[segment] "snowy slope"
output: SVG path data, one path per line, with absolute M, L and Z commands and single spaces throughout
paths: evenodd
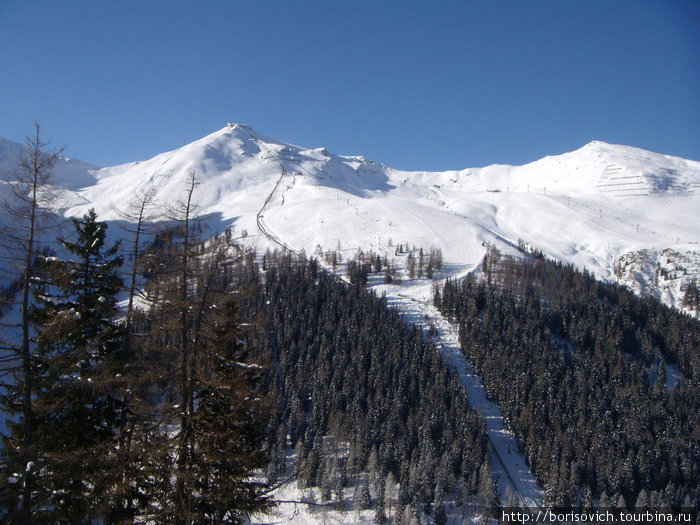
M 258 226 L 285 245 L 308 254 L 339 248 L 346 260 L 362 248 L 393 258 L 397 245 L 442 248 L 446 267 L 441 277 L 460 274 L 479 264 L 488 243 L 512 251 L 519 240 L 559 260 L 586 268 L 602 279 L 621 279 L 641 292 L 654 294 L 671 305 L 679 306 L 685 286 L 699 273 L 700 233 L 700 162 L 595 141 L 574 152 L 544 158 L 523 166 L 498 165 L 449 172 L 403 172 L 360 157 L 333 155 L 322 148 L 308 149 L 265 137 L 245 125 L 231 124 L 191 144 L 148 160 L 99 169 L 75 160 L 62 159 L 56 170 L 56 183 L 66 188 L 64 214 L 75 217 L 93 206 L 102 219 L 115 220 L 136 191 L 154 187 L 159 205 L 166 207 L 182 196 L 192 169 L 201 183 L 194 194 L 200 214 L 208 217 L 215 231 L 231 227 L 247 234 L 260 250 L 272 244 Z M 3 139 L 0 143 L 0 179 L 6 178 L 22 146 Z M 673 250 L 683 262 L 681 271 L 661 271 L 664 250 Z
M 54 168 L 53 173 L 53 182 L 57 185 L 68 189 L 73 190 L 94 182 L 94 178 L 93 173 L 96 167 L 81 161 L 67 157 L 61 156 Z M 16 169 L 17 160 L 24 154 L 24 146 L 4 138 L 0 137 L 0 181 L 4 181 L 9 180 L 12 174 Z

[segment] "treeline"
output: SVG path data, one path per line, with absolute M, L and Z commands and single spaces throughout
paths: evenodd
M 697 425 L 700 408 L 700 323 L 690 317 L 666 307 L 651 298 L 640 298 L 624 287 L 599 282 L 587 273 L 546 259 L 538 252 L 524 260 L 504 257 L 491 249 L 483 264 L 484 280 L 469 276 L 461 281 L 449 281 L 435 293 L 435 303 L 444 314 L 458 323 L 462 350 L 482 377 L 488 394 L 497 401 L 509 426 L 514 432 L 530 466 L 545 488 L 548 504 L 589 508 L 595 503 L 641 508 L 652 506 L 694 506 L 698 503 L 700 480 L 700 432 Z M 681 370 L 678 382 L 667 381 L 667 367 Z
M 383 257 L 372 250 L 365 252 L 361 249 L 357 251 L 352 259 L 347 262 L 345 273 L 349 282 L 355 285 L 366 285 L 371 274 L 379 274 L 383 271 L 383 282 L 387 284 L 402 284 L 402 275 L 410 280 L 426 278 L 432 279 L 436 271 L 442 270 L 443 258 L 441 248 L 432 246 L 426 255 L 422 247 L 404 248 L 403 243 L 396 246 L 394 258 Z M 328 250 L 324 253 L 321 247 L 317 246 L 315 253 L 335 272 L 343 257 L 336 250 Z M 398 258 L 405 256 L 405 271 L 401 270 Z
M 0 521 L 22 523 L 238 523 L 271 505 L 269 480 L 298 477 L 305 486 L 316 486 L 343 508 L 375 508 L 377 523 L 397 515 L 409 522 L 421 513 L 432 514 L 438 524 L 446 519 L 444 500 L 448 496 L 470 511 L 491 505 L 496 499 L 484 423 L 469 406 L 458 381 L 419 329 L 409 329 L 395 311 L 362 287 L 362 277 L 349 287 L 318 270 L 317 263 L 269 253 L 259 269 L 254 255 L 238 246 L 230 231 L 207 239 L 192 200 L 198 183 L 192 171 L 182 195 L 164 214 L 154 209 L 154 190 L 138 193 L 121 214 L 129 225 L 124 245 L 108 243 L 107 226 L 93 210 L 72 221 L 72 230 L 56 239 L 55 250 L 43 249 L 52 232 L 43 225 L 52 222 L 49 175 L 60 152 L 45 152 L 37 128 L 4 209 L 15 219 L 3 228 L 6 267 L 19 269 L 6 277 L 6 308 L 20 318 L 3 343 L 0 402 L 8 429 L 0 438 Z M 290 449 L 296 451 L 293 472 L 285 472 Z M 343 490 L 351 487 L 355 494 L 347 502 Z M 381 270 L 382 262 L 375 256 L 370 260 Z M 362 269 L 371 261 L 359 260 Z
M 0 520 L 22 523 L 123 523 L 147 521 L 181 523 L 237 523 L 272 505 L 270 481 L 297 478 L 305 486 L 319 486 L 325 499 L 345 510 L 373 508 L 379 524 L 394 516 L 408 523 L 427 512 L 438 524 L 446 521 L 445 499 L 456 502 L 466 515 L 494 505 L 497 495 L 489 464 L 489 447 L 484 423 L 470 407 L 458 380 L 419 328 L 410 329 L 396 311 L 360 285 L 347 286 L 319 269 L 316 262 L 269 253 L 258 268 L 255 254 L 238 248 L 230 233 L 205 239 L 190 202 L 197 183 L 193 173 L 184 199 L 173 206 L 164 227 L 146 237 L 140 212 L 128 249 L 106 243 L 108 226 L 92 211 L 73 221 L 71 234 L 57 238 L 60 249 L 47 253 L 35 246 L 26 282 L 32 297 L 27 306 L 27 346 L 9 346 L 3 365 L 4 380 L 0 403 L 9 417 L 0 452 Z M 291 472 L 286 460 L 291 449 L 296 453 Z
M 71 221 L 73 229 L 56 239 L 55 249 L 45 250 L 52 216 L 50 175 L 60 151 L 46 152 L 37 126 L 3 209 L 14 219 L 2 228 L 5 268 L 18 268 L 6 276 L 5 307 L 20 319 L 3 342 L 0 403 L 8 429 L 0 438 L 0 521 L 15 523 L 240 523 L 271 504 L 269 480 L 297 477 L 306 486 L 320 486 L 324 497 L 347 509 L 374 507 L 379 524 L 392 515 L 410 523 L 422 513 L 432 514 L 437 524 L 446 521 L 444 500 L 447 496 L 470 511 L 492 505 L 496 498 L 484 421 L 471 409 L 457 379 L 418 328 L 409 329 L 397 313 L 363 287 L 361 278 L 349 287 L 318 270 L 317 263 L 268 253 L 259 269 L 254 254 L 239 247 L 230 232 L 205 239 L 192 199 L 198 184 L 193 171 L 181 196 L 164 214 L 154 208 L 154 190 L 138 193 L 121 214 L 129 225 L 124 245 L 108 243 L 107 226 L 93 210 Z M 289 450 L 296 450 L 294 470 L 286 473 Z M 352 487 L 352 501 L 346 501 L 343 489 Z
M 496 496 L 489 464 L 489 446 L 484 422 L 469 405 L 457 377 L 418 328 L 409 328 L 399 314 L 361 285 L 346 286 L 319 269 L 316 261 L 306 262 L 281 254 L 266 254 L 265 289 L 269 303 L 270 327 L 276 365 L 274 381 L 279 408 L 269 434 L 272 463 L 267 471 L 274 477 L 285 477 L 285 455 L 288 445 L 295 450 L 295 472 L 302 485 L 320 487 L 325 499 L 346 510 L 374 508 L 380 524 L 389 516 L 417 515 L 421 512 L 432 513 L 439 524 L 445 515 L 445 495 L 456 498 L 459 505 L 478 503 L 480 508 L 493 504 Z M 354 487 L 352 502 L 343 499 L 343 488 Z

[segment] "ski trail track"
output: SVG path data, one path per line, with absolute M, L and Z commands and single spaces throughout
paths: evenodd
M 497 405 L 488 399 L 481 379 L 462 353 L 456 329 L 430 302 L 416 298 L 407 293 L 387 293 L 388 304 L 397 308 L 409 323 L 425 327 L 432 322 L 438 333 L 434 339 L 436 347 L 443 357 L 452 365 L 459 377 L 463 387 L 467 392 L 470 405 L 484 417 L 487 427 L 488 436 L 492 446 L 492 470 L 498 484 L 499 493 L 503 504 L 507 502 L 507 493 L 513 493 L 524 507 L 541 507 L 545 495 L 526 463 L 524 456 L 520 453 L 514 434 L 506 428 L 501 411 Z
M 431 323 L 437 328 L 437 335 L 434 340 L 438 351 L 453 366 L 468 397 L 470 403 L 485 419 L 492 452 L 492 471 L 497 483 L 502 505 L 506 504 L 507 496 L 510 492 L 515 495 L 522 506 L 534 508 L 541 507 L 544 497 L 544 492 L 531 472 L 519 450 L 513 433 L 506 429 L 502 414 L 498 406 L 487 398 L 486 392 L 481 380 L 462 352 L 455 327 L 428 301 L 420 298 L 426 296 L 425 287 L 431 287 L 429 283 L 423 286 L 395 287 L 385 290 L 388 304 L 401 312 L 407 323 L 425 327 Z M 281 174 L 275 185 L 257 214 L 257 225 L 261 233 L 268 239 L 280 247 L 306 259 L 299 251 L 293 248 L 268 229 L 264 222 L 264 213 L 287 175 L 287 171 L 282 161 L 262 141 L 255 138 L 256 142 L 268 153 L 269 159 L 280 166 Z M 348 283 L 342 276 L 337 274 L 319 262 L 319 267 L 341 282 Z

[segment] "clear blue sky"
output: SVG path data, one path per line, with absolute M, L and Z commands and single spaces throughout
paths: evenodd
M 336 154 L 359 154 L 401 169 L 457 169 L 497 163 L 522 164 L 550 154 L 574 150 L 595 138 L 700 160 L 700 4 L 697 0 L 571 1 L 468 0 L 460 1 L 233 1 L 74 1 L 0 0 L 0 136 L 21 142 L 37 120 L 54 145 L 66 145 L 66 154 L 95 164 L 110 165 L 142 159 L 178 147 L 223 127 L 228 121 L 246 123 L 265 135 L 311 148 L 324 146 Z

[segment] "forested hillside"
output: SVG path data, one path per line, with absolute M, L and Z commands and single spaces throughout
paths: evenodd
M 265 318 L 249 306 L 261 303 L 251 260 L 225 237 L 200 241 L 188 211 L 176 218 L 145 250 L 133 267 L 139 274 L 138 300 L 143 307 L 123 310 L 116 303 L 125 294 L 118 245 L 106 246 L 106 226 L 93 211 L 74 221 L 73 235 L 60 238 L 61 255 L 37 256 L 32 266 L 29 352 L 9 339 L 3 361 L 2 409 L 12 418 L 0 452 L 0 519 L 13 523 L 124 523 L 145 521 L 180 523 L 240 523 L 250 512 L 267 507 L 266 484 L 252 475 L 266 464 L 263 433 L 270 411 L 266 390 L 269 360 Z
M 700 411 L 700 322 L 648 298 L 640 298 L 624 287 L 595 281 L 589 274 L 545 259 L 539 252 L 524 260 L 504 257 L 492 249 L 484 261 L 482 281 L 471 275 L 460 281 L 449 281 L 435 295 L 435 302 L 446 316 L 458 323 L 462 350 L 483 378 L 487 391 L 499 404 L 507 422 L 516 435 L 529 464 L 546 489 L 548 503 L 561 506 L 580 505 L 589 508 L 594 500 L 620 506 L 694 506 L 699 498 L 700 435 L 697 424 Z
M 375 508 L 378 523 L 388 516 L 418 515 L 420 511 L 435 515 L 436 523 L 444 521 L 444 500 L 448 496 L 464 509 L 469 502 L 472 513 L 494 504 L 496 495 L 489 464 L 489 448 L 484 423 L 470 406 L 456 376 L 419 329 L 408 327 L 397 311 L 387 308 L 386 302 L 360 285 L 347 286 L 320 270 L 315 262 L 296 261 L 288 255 L 267 255 L 265 262 L 266 289 L 270 304 L 270 324 L 276 358 L 275 382 L 279 408 L 276 417 L 276 440 L 270 445 L 273 461 L 270 467 L 278 476 L 283 476 L 283 457 L 287 434 L 296 454 L 294 470 L 303 484 L 321 487 L 325 499 L 345 510 Z M 353 501 L 343 501 L 342 488 L 355 487 Z
M 416 183 L 361 160 L 330 155 L 262 141 L 246 128 L 232 126 L 164 159 L 206 158 L 214 144 L 250 163 L 252 178 L 235 171 L 248 223 L 261 233 L 236 236 L 217 206 L 237 209 L 216 186 L 231 175 L 212 168 L 204 184 L 189 162 L 178 162 L 177 177 L 157 176 L 145 187 L 142 168 L 132 174 L 133 188 L 120 176 L 90 190 L 101 199 L 119 188 L 133 197 L 106 222 L 81 196 L 81 214 L 63 222 L 55 211 L 57 194 L 49 179 L 61 151 L 45 151 L 38 127 L 0 206 L 0 273 L 3 299 L 0 350 L 0 520 L 21 523 L 243 523 L 252 515 L 267 516 L 276 503 L 348 512 L 383 523 L 444 522 L 486 515 L 499 500 L 491 473 L 489 435 L 504 433 L 495 405 L 487 424 L 467 402 L 466 369 L 449 325 L 428 303 L 433 285 L 435 307 L 458 326 L 462 348 L 513 431 L 530 468 L 546 490 L 548 505 L 692 506 L 699 500 L 700 324 L 696 319 L 568 266 L 548 261 L 540 251 L 519 259 L 500 255 L 490 242 L 517 253 L 516 242 L 473 222 L 457 178 L 415 193 Z M 452 231 L 445 217 L 465 222 L 476 237 L 455 233 L 474 262 L 488 250 L 480 270 L 439 287 L 430 280 L 467 272 L 466 259 L 442 258 L 457 244 L 434 234 Z M 315 210 L 319 242 L 294 237 L 302 232 L 297 211 Z M 394 300 L 410 316 L 409 302 L 420 305 L 415 322 L 426 322 L 425 333 L 386 305 Z M 430 240 L 429 251 L 395 242 L 387 234 L 401 223 L 400 237 Z M 291 247 L 309 244 L 325 259 L 333 274 Z M 683 302 L 695 314 L 697 285 L 691 278 Z M 396 219 L 414 215 L 416 194 L 426 198 L 418 223 Z M 256 254 L 253 246 L 285 246 L 285 251 Z M 205 214 L 195 191 L 202 186 L 210 206 Z M 368 235 L 371 223 L 377 246 L 363 250 Z M 499 502 L 514 503 L 523 493 L 503 494 Z M 429 234 L 416 235 L 415 225 L 435 225 Z M 375 218 L 390 208 L 395 215 L 385 224 Z M 307 177 L 293 167 L 307 158 Z M 258 202 L 251 201 L 249 184 L 255 182 Z M 352 208 L 361 228 L 345 219 Z M 172 180 L 177 184 L 158 188 L 154 181 Z M 289 502 L 281 502 L 280 490 L 290 490 Z M 509 211 L 516 193 L 505 192 Z M 486 200 L 505 197 L 488 189 Z M 512 487 L 519 487 L 501 459 Z M 539 504 L 539 486 L 529 501 Z M 378 297 L 367 284 L 387 294 Z M 401 198 L 384 200 L 395 190 Z
M 350 286 L 331 277 L 314 262 L 269 252 L 258 265 L 255 254 L 239 247 L 229 234 L 200 240 L 201 226 L 192 218 L 186 201 L 168 224 L 128 263 L 106 240 L 107 225 L 92 211 L 73 222 L 74 232 L 59 239 L 61 254 L 39 255 L 31 266 L 30 359 L 24 364 L 22 346 L 10 346 L 5 358 L 3 407 L 11 416 L 9 433 L 3 437 L 0 484 L 1 518 L 11 520 L 124 523 L 145 520 L 180 523 L 239 523 L 247 516 L 272 505 L 271 486 L 291 480 L 321 489 L 321 501 L 341 510 L 373 509 L 379 523 L 393 516 L 433 514 L 438 523 L 445 521 L 445 498 L 471 512 L 490 507 L 496 500 L 484 423 L 470 407 L 457 379 L 419 329 L 410 329 L 396 312 L 360 284 Z M 126 313 L 117 307 L 117 297 L 129 297 Z M 124 286 L 134 274 L 139 287 Z

